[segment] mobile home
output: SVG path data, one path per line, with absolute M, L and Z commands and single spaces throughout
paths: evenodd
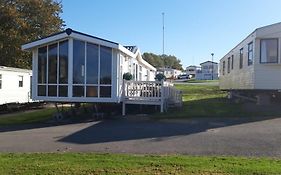
M 200 68 L 196 70 L 195 79 L 198 80 L 214 80 L 218 79 L 218 63 L 210 61 L 206 61 L 200 64 Z
M 258 99 L 266 99 L 267 102 L 271 94 L 278 94 L 281 89 L 281 60 L 280 56 L 281 36 L 281 23 L 277 23 L 275 24 L 259 28 L 258 28 L 243 40 L 236 46 L 225 55 L 220 61 L 220 89 L 228 91 L 234 93 L 252 94 L 257 95 Z
M 121 44 L 93 36 L 69 29 L 38 40 L 33 42 L 22 45 L 22 49 L 33 53 L 33 59 L 32 68 L 33 70 L 32 99 L 56 102 L 95 102 L 118 103 L 122 101 L 122 80 L 123 74 L 128 72 L 132 74 L 135 81 L 154 81 L 156 69 L 142 58 L 140 51 L 136 46 L 122 46 Z
M 31 83 L 32 71 L 30 70 L 15 68 L 10 67 L 0 66 L 0 105 L 12 103 L 26 103 L 31 102 Z

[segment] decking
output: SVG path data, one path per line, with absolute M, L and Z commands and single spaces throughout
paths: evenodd
M 168 110 L 168 108 L 173 106 L 177 107 L 181 107 L 182 105 L 182 95 L 181 91 L 176 89 L 173 85 L 173 84 L 168 82 L 162 81 L 129 81 L 123 80 L 123 84 L 122 101 L 123 105 L 122 106 L 122 115 L 126 115 L 126 104 L 134 104 L 155 105 L 159 105 L 160 107 L 160 112 L 163 112 Z

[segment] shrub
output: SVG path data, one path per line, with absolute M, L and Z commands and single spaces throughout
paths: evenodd
M 132 80 L 133 77 L 131 73 L 128 72 L 123 74 L 123 79 L 128 80 Z
M 155 80 L 161 81 L 166 79 L 165 75 L 161 73 L 158 73 L 157 75 L 156 73 Z

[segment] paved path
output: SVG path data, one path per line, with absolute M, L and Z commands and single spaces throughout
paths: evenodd
M 204 155 L 229 155 L 252 156 L 266 156 L 281 157 L 281 117 L 274 119 L 262 119 L 254 121 L 250 121 L 246 119 L 198 119 L 166 121 L 139 121 L 123 119 L 115 120 L 107 120 L 98 122 L 94 122 L 56 126 L 36 125 L 13 127 L 0 127 L 0 152 L 81 152 L 103 152 L 126 153 L 130 153 L 177 154 Z

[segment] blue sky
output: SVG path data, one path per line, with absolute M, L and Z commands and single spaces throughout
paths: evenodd
M 221 58 L 231 49 L 249 34 L 256 28 L 274 23 L 281 22 L 281 0 L 62 0 L 63 12 L 62 17 L 66 23 L 66 27 L 99 37 L 117 42 L 123 45 L 136 45 L 140 48 L 142 52 L 150 52 L 158 54 L 162 54 L 162 12 L 165 12 L 165 54 L 175 55 L 180 59 L 185 67 L 189 65 L 196 65 L 207 60 L 211 60 L 211 53 L 215 53 L 214 60 L 217 61 Z

